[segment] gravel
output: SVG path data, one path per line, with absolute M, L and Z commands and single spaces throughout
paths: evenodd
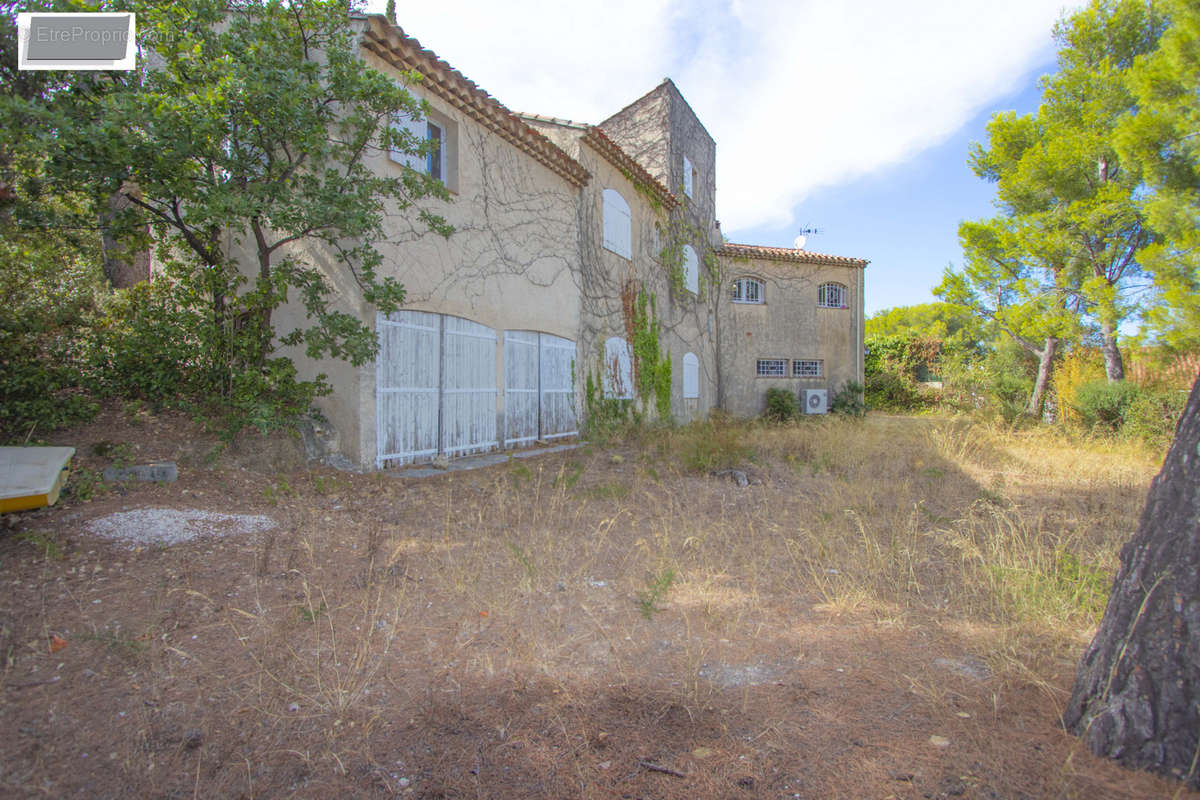
M 85 524 L 90 531 L 103 538 L 129 545 L 171 545 L 186 542 L 202 536 L 225 536 L 234 534 L 263 532 L 276 527 L 278 522 L 267 516 L 226 514 L 202 510 L 184 510 L 164 508 L 117 512 L 91 520 Z

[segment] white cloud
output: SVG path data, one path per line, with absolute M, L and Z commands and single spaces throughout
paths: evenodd
M 655 86 L 666 75 L 673 77 L 717 143 L 718 213 L 728 234 L 759 225 L 783 226 L 793 222 L 793 209 L 814 188 L 843 181 L 904 160 L 950 136 L 993 99 L 1013 90 L 1021 78 L 1052 54 L 1050 32 L 1064 0 L 925 0 L 901 3 L 894 0 L 616 0 L 595 4 L 518 0 L 502 3 L 469 1 L 450 4 L 406 3 L 398 11 L 400 26 L 512 109 L 597 123 Z

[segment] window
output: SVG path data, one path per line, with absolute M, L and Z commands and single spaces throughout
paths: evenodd
M 444 180 L 445 166 L 445 154 L 443 130 L 441 126 L 432 121 L 427 121 L 427 139 L 431 144 L 426 159 L 426 173 L 431 177 L 440 181 Z
M 392 123 L 392 130 L 408 132 L 407 147 L 393 147 L 388 154 L 389 160 L 408 167 L 440 181 L 451 191 L 457 191 L 456 144 L 456 125 L 453 120 L 432 110 L 426 116 L 414 117 L 401 112 L 397 114 Z M 426 152 L 419 154 L 410 153 L 405 150 L 423 145 Z M 413 94 L 419 101 L 420 96 Z
M 760 304 L 764 303 L 763 283 L 757 279 L 749 278 L 741 278 L 733 281 L 732 299 L 734 303 L 755 304 Z
M 695 250 L 689 245 L 684 245 L 683 250 L 683 264 L 682 264 L 684 288 L 695 294 L 698 293 L 698 279 L 699 273 L 697 256 Z
M 602 380 L 602 386 L 605 396 L 617 398 L 628 399 L 633 397 L 632 357 L 629 344 L 625 339 L 618 337 L 611 337 L 605 341 L 605 356 Z
M 683 357 L 682 363 L 683 367 L 683 396 L 685 399 L 694 398 L 699 398 L 700 394 L 699 389 L 699 362 L 698 358 L 694 353 L 688 352 Z
M 620 193 L 612 189 L 604 189 L 602 196 L 603 247 L 628 259 L 632 259 L 631 232 L 631 217 L 629 205 Z
M 686 155 L 683 158 L 683 186 L 684 194 L 690 198 L 693 196 L 694 182 L 694 167 Z
M 818 306 L 830 308 L 848 308 L 848 292 L 846 286 L 838 283 L 828 283 L 820 285 L 818 293 Z
M 812 360 L 794 359 L 792 363 L 792 373 L 793 377 L 821 377 L 823 373 L 823 360 Z
M 787 363 L 786 359 L 758 359 L 756 367 L 756 375 L 759 377 L 786 377 L 786 367 Z

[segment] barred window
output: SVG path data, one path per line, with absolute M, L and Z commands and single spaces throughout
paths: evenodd
M 827 283 L 820 285 L 818 293 L 818 304 L 821 307 L 836 308 L 848 308 L 848 294 L 847 287 L 838 283 Z
M 732 299 L 734 303 L 761 304 L 764 302 L 763 282 L 752 278 L 741 278 L 733 281 Z
M 814 360 L 794 359 L 792 362 L 792 373 L 793 377 L 821 377 L 823 374 L 823 360 Z
M 786 359 L 757 359 L 756 375 L 760 377 L 786 377 Z

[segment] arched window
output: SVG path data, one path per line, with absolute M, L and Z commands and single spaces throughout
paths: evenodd
M 684 245 L 683 250 L 683 266 L 682 264 L 684 288 L 693 293 L 698 293 L 698 283 L 699 271 L 697 255 L 693 248 L 689 245 Z
M 629 205 L 620 193 L 612 189 L 604 189 L 602 196 L 603 247 L 628 259 L 632 259 L 631 234 L 631 214 Z
M 734 303 L 755 304 L 762 304 L 764 300 L 764 287 L 762 281 L 752 278 L 740 278 L 733 281 L 732 298 Z
M 606 397 L 629 399 L 633 397 L 632 357 L 629 343 L 621 337 L 612 337 L 606 340 L 602 380 L 602 387 Z
M 846 286 L 839 283 L 830 282 L 820 285 L 818 292 L 818 306 L 829 308 L 848 308 L 848 291 Z
M 698 358 L 694 353 L 688 352 L 683 357 L 682 363 L 683 369 L 683 396 L 685 399 L 694 398 L 699 398 L 699 362 Z

